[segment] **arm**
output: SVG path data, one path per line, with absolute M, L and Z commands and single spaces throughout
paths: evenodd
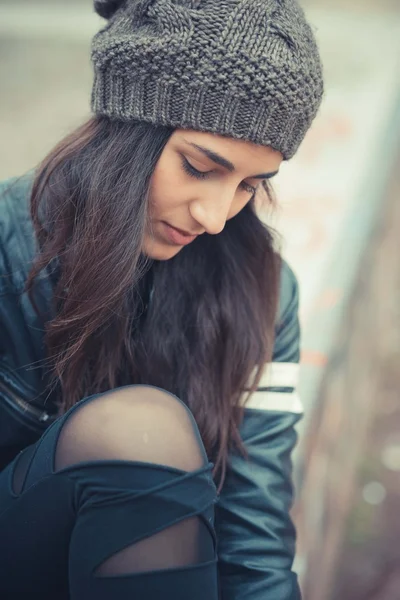
M 20 450 L 37 440 L 50 422 L 47 418 L 48 411 L 55 412 L 44 389 L 44 366 L 43 322 L 35 312 L 24 289 L 27 273 L 31 265 L 34 251 L 34 237 L 29 215 L 29 176 L 0 182 L 0 470 L 13 459 Z M 43 292 L 39 297 L 40 307 L 46 308 Z M 38 277 L 42 292 L 47 280 Z
M 222 600 L 300 600 L 300 595 L 296 575 L 291 571 L 295 550 L 295 531 L 289 513 L 293 498 L 291 454 L 297 440 L 294 426 L 301 417 L 301 406 L 295 391 L 299 358 L 298 286 L 295 277 L 285 263 L 282 274 L 281 297 L 281 310 L 274 349 L 273 362 L 259 388 L 246 406 L 241 435 L 248 453 L 248 459 L 233 454 L 216 513 L 217 531 L 219 543 L 219 567 Z

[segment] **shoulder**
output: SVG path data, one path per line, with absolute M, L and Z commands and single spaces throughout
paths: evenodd
M 0 182 L 0 225 L 1 229 L 10 231 L 19 222 L 25 222 L 30 220 L 29 209 L 30 196 L 33 182 L 33 173 L 30 172 L 20 177 L 15 177 L 4 180 Z
M 258 419 L 262 414 L 268 419 L 275 412 L 286 415 L 284 419 L 293 419 L 304 411 L 296 390 L 299 376 L 300 346 L 300 328 L 298 312 L 299 306 L 299 288 L 297 279 L 293 271 L 286 262 L 282 260 L 280 288 L 279 307 L 276 322 L 274 344 L 271 363 L 266 364 L 258 387 L 245 405 L 246 409 L 257 409 Z
M 279 305 L 278 315 L 275 328 L 275 338 L 271 364 L 267 370 L 269 383 L 272 387 L 270 391 L 279 392 L 285 395 L 286 401 L 291 397 L 290 403 L 299 407 L 296 389 L 299 371 L 301 332 L 299 318 L 299 285 L 296 276 L 287 263 L 283 261 L 282 266 Z
M 29 208 L 30 193 L 33 179 L 33 175 L 30 173 L 22 177 L 8 179 L 0 182 L 0 283 L 12 282 L 13 286 L 19 288 L 23 287 L 35 253 L 35 238 Z
M 277 331 L 285 325 L 285 320 L 294 312 L 298 312 L 299 300 L 299 286 L 297 278 L 293 270 L 286 261 L 282 260 L 280 282 L 279 304 L 276 325 Z
M 300 327 L 298 314 L 299 310 L 299 288 L 298 281 L 293 271 L 285 261 L 282 261 L 280 288 L 279 305 L 275 328 L 275 341 L 273 353 L 273 362 L 299 362 L 300 354 Z

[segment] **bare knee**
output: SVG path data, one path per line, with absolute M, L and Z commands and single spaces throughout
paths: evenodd
M 172 395 L 159 389 L 148 386 L 128 386 L 104 394 L 73 410 L 63 426 L 57 446 L 55 466 L 57 470 L 75 464 L 88 461 L 111 460 L 135 461 L 159 464 L 187 471 L 192 471 L 202 467 L 207 461 L 203 447 L 196 427 L 188 409 Z

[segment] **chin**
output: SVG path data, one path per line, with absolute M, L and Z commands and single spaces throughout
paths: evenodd
M 144 243 L 142 251 L 149 258 L 153 260 L 162 261 L 167 261 L 175 256 L 181 251 L 182 247 L 175 247 L 162 244 L 152 241 L 154 242 L 148 243 Z

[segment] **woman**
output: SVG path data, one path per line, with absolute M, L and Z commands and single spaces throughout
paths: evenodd
M 322 95 L 321 65 L 312 32 L 295 0 L 96 0 L 95 10 L 110 21 L 94 38 L 92 55 L 95 69 L 91 120 L 61 142 L 32 174 L 4 183 L 0 212 L 0 458 L 0 594 L 1 598 L 81 599 L 170 598 L 252 600 L 300 598 L 295 574 L 291 570 L 294 552 L 294 530 L 289 515 L 292 498 L 290 455 L 296 440 L 294 427 L 301 414 L 295 393 L 299 355 L 298 292 L 295 278 L 274 247 L 272 235 L 256 216 L 255 208 L 283 160 L 292 158 L 316 114 Z

